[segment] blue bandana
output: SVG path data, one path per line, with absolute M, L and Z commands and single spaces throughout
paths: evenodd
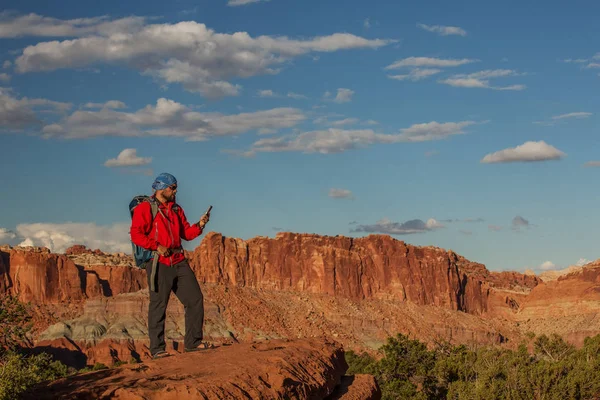
M 158 175 L 152 185 L 153 190 L 163 190 L 167 188 L 172 185 L 177 184 L 177 182 L 176 178 L 172 175 L 168 173 L 160 173 L 162 174 Z

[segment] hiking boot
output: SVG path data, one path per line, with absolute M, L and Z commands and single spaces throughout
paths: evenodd
M 154 359 L 158 359 L 167 357 L 171 356 L 171 354 L 163 350 L 162 350 L 152 355 L 153 360 Z

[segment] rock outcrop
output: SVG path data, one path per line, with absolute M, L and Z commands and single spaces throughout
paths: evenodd
M 545 282 L 535 287 L 524 300 L 518 312 L 514 317 L 522 330 L 540 334 L 556 333 L 575 345 L 582 345 L 585 338 L 600 333 L 600 263 L 594 262 L 565 275 L 560 276 L 556 279 Z
M 111 255 L 97 252 L 88 253 L 79 248 L 71 249 L 68 255 L 55 254 L 44 248 L 17 248 L 5 252 L 0 250 L 0 294 L 9 293 L 18 297 L 21 301 L 39 304 L 80 303 L 89 298 L 99 297 L 108 297 L 122 293 L 129 293 L 141 290 L 147 286 L 145 271 L 136 268 L 132 268 L 133 262 L 130 257 L 123 255 Z
M 36 387 L 23 398 L 40 399 L 159 399 L 163 400 L 247 398 L 267 398 L 322 399 L 330 396 L 341 382 L 347 367 L 342 348 L 333 341 L 314 340 L 278 340 L 241 344 L 193 353 L 178 354 L 168 358 L 98 371 L 63 379 Z M 368 378 L 362 377 L 356 381 L 362 385 L 356 393 L 367 392 Z M 364 393 L 368 396 L 359 398 L 378 398 L 376 393 Z M 352 394 L 351 385 L 345 388 L 345 393 Z M 370 385 L 373 390 L 377 390 L 377 385 Z M 348 399 L 359 397 L 340 397 Z
M 489 312 L 490 295 L 491 291 L 508 290 L 525 293 L 538 283 L 535 277 L 509 272 L 491 273 L 481 264 L 471 262 L 453 252 L 433 247 L 411 246 L 385 235 L 372 235 L 364 238 L 332 237 L 305 234 L 279 233 L 275 239 L 256 238 L 245 241 L 210 232 L 190 256 L 190 262 L 201 282 L 257 289 L 322 294 L 358 300 L 369 299 L 404 301 L 419 305 L 431 305 L 478 315 Z M 36 249 L 11 249 L 6 273 L 1 275 L 0 291 L 9 289 L 23 301 L 42 303 L 78 302 L 90 298 L 111 296 L 138 291 L 146 287 L 146 272 L 133 267 L 132 259 L 124 254 L 110 255 L 74 246 L 67 251 L 68 255 L 59 255 Z M 505 308 L 511 308 L 504 299 Z
M 535 278 L 516 273 L 498 277 L 488 272 L 483 265 L 470 262 L 452 252 L 433 247 L 418 247 L 409 245 L 385 235 L 371 235 L 365 238 L 331 237 L 305 234 L 279 233 L 275 239 L 260 237 L 245 241 L 210 232 L 204 239 L 201 244 L 191 255 L 191 263 L 202 282 L 216 283 L 267 290 L 289 290 L 306 293 L 319 293 L 356 299 L 380 299 L 406 301 L 420 305 L 433 305 L 474 314 L 481 314 L 488 311 L 488 299 L 490 286 L 504 288 L 509 280 L 516 286 L 523 285 L 527 291 L 538 283 Z
M 84 282 L 85 278 L 75 264 L 65 255 L 52 254 L 47 249 L 41 248 L 21 249 L 17 248 L 10 251 L 7 273 L 9 282 L 9 288 L 12 294 L 17 296 L 21 301 L 39 304 L 80 302 L 86 298 Z

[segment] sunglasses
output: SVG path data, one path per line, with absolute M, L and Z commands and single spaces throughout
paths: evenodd
M 169 188 L 174 191 L 175 190 L 177 189 L 177 184 L 175 184 L 168 187 Z

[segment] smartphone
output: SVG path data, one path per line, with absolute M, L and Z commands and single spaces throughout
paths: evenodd
M 212 210 L 212 205 L 210 205 L 205 213 L 205 215 L 209 215 L 211 210 Z

